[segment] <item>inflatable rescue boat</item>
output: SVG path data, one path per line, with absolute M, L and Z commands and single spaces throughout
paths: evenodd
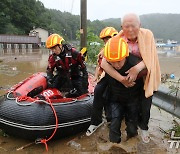
M 6 95 L 0 97 L 0 129 L 3 129 L 7 134 L 22 138 L 34 140 L 37 142 L 42 142 L 45 140 L 47 141 L 53 138 L 68 136 L 82 131 L 86 129 L 90 124 L 90 119 L 92 107 L 93 99 L 93 93 L 94 89 L 93 76 L 89 74 L 89 93 L 83 95 L 77 98 L 64 98 L 62 93 L 56 89 L 47 89 L 46 74 L 41 72 L 33 75 L 21 82 L 11 88 Z M 43 96 L 42 98 L 38 96 Z

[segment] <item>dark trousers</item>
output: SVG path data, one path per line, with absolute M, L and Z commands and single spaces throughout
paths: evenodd
M 53 81 L 52 87 L 56 88 L 63 91 L 68 91 L 66 92 L 70 91 L 67 95 L 66 97 L 77 97 L 88 92 L 88 81 L 87 81 L 82 77 L 78 76 L 74 78 L 70 79 L 69 77 L 65 76 L 65 77 L 61 75 L 56 75 L 54 78 L 54 83 Z
M 68 90 L 72 88 L 72 83 L 71 83 L 69 78 L 67 76 L 55 75 L 53 79 L 52 87 L 55 88 L 57 88 L 59 90 L 63 89 L 64 91 L 64 88 L 66 92 L 66 88 Z
M 100 82 L 99 81 L 95 88 L 94 93 L 93 108 L 91 118 L 91 123 L 92 125 L 96 125 L 96 126 L 100 124 L 102 121 L 102 116 L 103 106 L 106 112 L 106 115 L 108 119 L 106 120 L 110 119 L 109 107 L 106 102 L 106 100 L 103 96 L 105 90 L 107 86 L 107 80 L 105 76 L 104 78 L 102 78 Z
M 150 111 L 152 103 L 152 96 L 151 96 L 147 98 L 145 96 L 145 92 L 142 88 L 142 91 L 139 104 L 139 113 L 138 126 L 143 130 L 148 130 L 148 125 L 150 117 Z
M 122 121 L 125 116 L 126 130 L 128 139 L 130 137 L 137 136 L 137 131 L 138 113 L 138 106 L 139 98 L 133 98 L 135 99 L 130 99 L 127 101 L 125 101 L 121 100 L 117 102 L 118 101 L 113 101 L 110 103 L 111 107 L 111 110 L 112 116 L 110 128 L 109 135 L 110 142 L 117 143 L 121 142 L 121 132 L 120 130 Z

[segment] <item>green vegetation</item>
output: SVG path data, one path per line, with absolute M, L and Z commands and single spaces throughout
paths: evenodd
M 33 28 L 34 27 L 40 27 L 45 29 L 53 33 L 58 33 L 63 36 L 66 40 L 76 40 L 76 31 L 80 29 L 80 16 L 78 15 L 73 15 L 70 13 L 66 12 L 62 12 L 58 10 L 50 9 L 46 9 L 43 4 L 43 3 L 37 0 L 1 0 L 0 3 L 0 34 L 24 34 L 28 35 L 28 34 Z M 99 33 L 102 29 L 103 28 L 107 26 L 113 26 L 120 29 L 120 25 L 113 24 L 106 22 L 102 22 L 98 20 L 91 22 L 89 19 L 87 22 L 89 27 L 91 28 L 93 33 L 94 33 L 99 36 Z
M 0 33 L 3 34 L 28 34 L 29 32 L 33 27 L 34 26 L 48 28 L 48 26 L 50 22 L 50 17 L 49 12 L 45 9 L 43 4 L 39 1 L 33 0 L 1 0 L 0 3 L 0 11 L 1 9 L 0 16 Z
M 175 125 L 172 129 L 172 131 L 175 131 L 175 135 L 176 137 L 180 137 L 180 126 L 179 125 Z
M 175 120 L 173 120 L 173 127 L 170 129 L 166 131 L 164 130 L 160 127 L 159 128 L 162 133 L 164 133 L 164 137 L 169 139 L 171 136 L 173 130 L 175 132 L 174 136 L 176 137 L 180 137 L 180 124 Z
M 60 34 L 67 40 L 76 40 L 76 31 L 79 30 L 80 24 L 80 15 L 72 15 L 71 13 L 58 11 L 53 9 L 48 9 L 44 7 L 43 3 L 37 0 L 0 0 L 0 34 L 28 34 L 30 30 L 34 27 L 40 27 L 46 29 L 50 32 L 55 32 Z M 156 38 L 161 38 L 165 40 L 169 39 L 173 39 L 179 41 L 180 41 L 180 33 L 178 33 L 180 30 L 180 14 L 149 14 L 140 16 L 142 27 L 151 29 L 153 32 Z M 95 35 L 99 35 L 100 31 L 107 26 L 112 26 L 119 30 L 120 30 L 120 25 L 121 23 L 120 18 L 114 19 L 116 18 L 112 18 L 100 21 L 98 20 L 92 21 L 88 20 L 87 23 L 88 26 Z
M 96 35 L 92 32 L 92 29 L 88 28 L 87 33 L 88 34 L 87 37 L 87 43 L 88 59 L 88 63 L 91 64 L 95 64 L 97 60 L 97 55 L 100 51 L 103 46 L 103 41 Z M 77 39 L 80 39 L 80 33 L 81 32 L 77 31 Z
M 180 124 L 175 120 L 173 120 L 174 125 L 172 129 L 169 130 L 169 133 L 171 136 L 171 132 L 174 131 L 175 131 L 175 135 L 176 137 L 180 137 Z
M 43 28 L 47 30 L 51 33 L 57 33 L 61 35 L 68 41 L 74 41 L 79 40 L 77 33 L 80 28 L 80 15 L 73 15 L 70 13 L 52 9 L 48 9 L 44 7 L 43 3 L 38 0 L 0 0 L 0 34 L 11 34 L 26 35 L 35 27 L 39 27 Z M 180 41 L 180 33 L 178 33 L 180 30 L 180 14 L 149 14 L 140 16 L 141 19 L 142 27 L 151 29 L 153 32 L 156 38 L 161 38 L 165 41 L 168 39 L 172 39 Z M 107 26 L 111 26 L 115 27 L 120 32 L 120 26 L 121 22 L 120 18 L 117 19 L 113 18 L 102 20 L 102 21 L 97 20 L 93 21 L 87 20 L 88 30 L 88 48 L 89 62 L 94 63 L 96 60 L 96 56 L 103 44 L 99 38 L 99 34 L 102 29 Z M 90 45 L 91 42 L 98 42 L 102 45 Z

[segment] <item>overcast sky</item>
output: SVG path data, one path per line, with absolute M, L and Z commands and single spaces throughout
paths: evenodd
M 91 20 L 95 20 L 97 19 L 99 20 L 111 18 L 120 18 L 125 14 L 131 12 L 133 12 L 139 15 L 151 13 L 175 13 L 180 14 L 180 0 L 87 0 L 87 18 Z M 80 14 L 80 1 L 82 0 L 40 0 L 44 5 L 47 8 L 57 9 L 57 10 L 70 12 L 70 13 L 78 15 Z

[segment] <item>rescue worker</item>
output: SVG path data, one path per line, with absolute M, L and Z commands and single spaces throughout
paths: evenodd
M 103 107 L 104 107 L 107 120 L 108 121 L 110 121 L 111 115 L 109 111 L 108 105 L 103 97 L 103 93 L 106 87 L 107 87 L 107 83 L 105 75 L 105 71 L 104 73 L 103 70 L 100 65 L 103 57 L 104 48 L 103 47 L 98 55 L 97 64 L 97 66 L 95 72 L 95 81 L 97 81 L 98 82 L 95 88 L 94 92 L 93 109 L 91 119 L 91 124 L 87 130 L 86 135 L 89 136 L 99 127 L 103 124 L 102 115 Z M 118 34 L 118 32 L 115 28 L 111 27 L 106 27 L 100 32 L 100 36 L 99 36 L 104 42 L 104 44 L 111 38 L 117 34 Z
M 119 33 L 118 36 L 124 38 L 128 44 L 130 53 L 131 53 L 136 56 L 142 58 L 142 61 L 130 69 L 125 76 L 120 75 L 116 70 L 103 59 L 101 65 L 105 72 L 110 75 L 117 80 L 127 87 L 131 87 L 134 86 L 134 82 L 139 72 L 145 68 L 148 70 L 147 74 L 144 78 L 144 87 L 142 87 L 141 98 L 139 109 L 139 117 L 138 126 L 140 129 L 140 134 L 141 138 L 144 143 L 149 143 L 151 138 L 150 137 L 149 130 L 148 132 L 149 127 L 148 125 L 150 117 L 150 109 L 151 109 L 153 93 L 158 90 L 158 88 L 161 82 L 161 75 L 159 61 L 154 38 L 153 33 L 148 29 L 141 28 L 141 24 L 140 19 L 138 15 L 133 13 L 129 13 L 124 15 L 121 19 L 121 24 L 122 29 Z
M 121 127 L 121 123 L 124 117 L 125 117 L 126 129 L 127 135 L 127 139 L 128 139 L 137 135 L 138 109 L 138 107 L 140 103 L 141 90 L 143 86 L 143 75 L 145 75 L 145 71 L 147 74 L 147 70 L 142 70 L 144 71 L 140 72 L 135 82 L 135 86 L 127 88 L 123 84 L 107 74 L 108 88 L 108 92 L 107 92 L 111 97 L 108 98 L 108 99 L 110 103 L 112 116 L 110 128 L 109 135 L 110 142 L 116 143 L 120 143 L 121 141 L 121 133 L 120 129 Z M 125 75 L 127 70 L 136 65 L 140 62 L 142 61 L 142 59 L 133 55 L 134 54 L 129 54 L 129 50 L 127 42 L 122 38 L 118 36 L 115 36 L 106 43 L 104 51 L 104 57 L 109 64 L 119 73 L 124 76 Z
M 68 90 L 68 94 L 66 94 L 66 97 L 77 97 L 88 92 L 88 75 L 85 63 L 84 58 L 81 53 L 76 51 L 76 49 L 71 46 L 72 45 L 61 43 L 65 40 L 60 35 L 56 34 L 51 34 L 48 38 L 46 42 L 46 48 L 50 49 L 53 53 L 49 56 L 47 70 L 47 77 L 48 87 L 52 88 L 56 88 L 61 91 L 61 87 L 65 84 L 70 83 L 70 89 Z M 55 76 L 54 72 L 56 68 L 56 74 Z

